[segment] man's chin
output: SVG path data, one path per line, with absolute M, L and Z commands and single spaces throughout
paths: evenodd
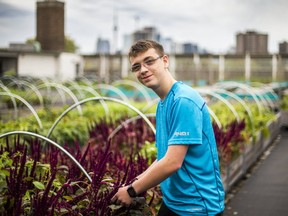
M 155 84 L 155 83 L 150 82 L 150 83 L 143 84 L 148 88 L 149 88 L 153 90 L 155 90 L 160 86 Z
M 150 88 L 151 84 L 152 86 L 153 84 L 151 80 L 144 80 L 146 81 L 142 81 L 142 84 L 147 87 Z
M 156 89 L 157 84 L 156 86 L 156 82 L 155 84 L 152 79 L 148 79 L 146 80 L 141 80 L 141 82 L 145 87 L 150 88 L 153 90 L 155 87 Z

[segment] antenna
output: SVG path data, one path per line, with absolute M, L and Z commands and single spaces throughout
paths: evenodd
M 140 16 L 139 15 L 135 15 L 134 17 L 135 23 L 135 31 L 139 30 Z
M 112 52 L 115 54 L 117 52 L 118 44 L 118 13 L 117 9 L 113 8 L 113 45 Z

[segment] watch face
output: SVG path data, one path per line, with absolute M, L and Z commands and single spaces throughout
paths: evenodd
M 127 190 L 128 193 L 130 197 L 136 197 L 137 195 L 137 194 L 132 186 L 133 185 L 130 185 Z

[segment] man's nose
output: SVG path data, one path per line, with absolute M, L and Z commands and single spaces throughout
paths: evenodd
M 140 72 L 143 73 L 148 71 L 147 67 L 143 64 L 141 64 Z

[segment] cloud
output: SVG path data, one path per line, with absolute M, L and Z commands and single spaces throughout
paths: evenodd
M 8 47 L 9 43 L 18 42 L 25 42 L 29 38 L 35 37 L 35 15 L 34 11 L 28 8 L 14 5 L 13 0 L 9 3 L 5 2 L 0 2 L 0 47 Z
M 123 35 L 132 33 L 134 30 L 148 26 L 153 26 L 157 28 L 164 37 L 169 37 L 178 42 L 193 42 L 204 48 L 216 52 L 224 52 L 232 46 L 235 46 L 235 34 L 238 32 L 244 32 L 250 29 L 269 34 L 269 46 L 271 51 L 277 51 L 279 40 L 288 39 L 288 32 L 286 28 L 288 0 L 244 0 L 240 1 L 236 0 L 166 0 L 143 0 L 139 1 L 131 0 L 65 0 L 65 33 L 73 39 L 81 47 L 81 51 L 86 52 L 94 52 L 96 44 L 97 37 L 107 38 L 112 42 L 113 36 L 113 15 L 117 14 L 118 36 L 119 44 L 123 43 Z M 0 5 L 0 46 L 12 40 L 25 41 L 28 37 L 35 36 L 35 24 L 36 4 L 37 0 L 1 0 Z
M 0 19 L 21 17 L 30 16 L 31 14 L 32 13 L 28 10 L 24 9 L 20 7 L 17 7 L 13 5 L 4 2 L 0 2 Z

